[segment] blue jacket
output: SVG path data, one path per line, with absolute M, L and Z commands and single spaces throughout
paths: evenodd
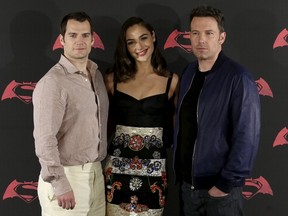
M 197 112 L 198 126 L 197 138 L 194 144 L 194 150 L 192 160 L 192 184 L 195 189 L 209 189 L 214 186 L 227 193 L 234 187 L 243 186 L 247 177 L 251 174 L 252 168 L 258 147 L 260 132 L 260 104 L 259 95 L 255 81 L 246 69 L 220 52 L 219 56 L 211 70 L 211 72 L 206 76 L 203 87 L 199 95 Z M 196 61 L 187 66 L 181 78 L 181 82 L 176 117 L 174 139 L 174 170 L 176 174 L 176 181 L 181 174 L 179 173 L 180 169 L 179 156 L 177 149 L 177 142 L 180 122 L 179 115 L 183 99 L 190 88 L 195 73 L 198 67 L 198 62 Z

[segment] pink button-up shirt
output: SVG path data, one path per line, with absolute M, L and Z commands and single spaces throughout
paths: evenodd
M 89 162 L 101 161 L 105 158 L 107 150 L 107 122 L 109 102 L 102 75 L 95 63 L 89 60 L 87 67 L 92 77 L 92 83 L 87 80 L 71 62 L 62 55 L 59 62 L 53 67 L 48 72 L 37 84 L 33 94 L 34 118 L 34 133 L 36 154 L 41 165 L 41 176 L 43 180 L 52 184 L 55 195 L 60 195 L 72 190 L 64 172 L 63 166 L 82 165 Z

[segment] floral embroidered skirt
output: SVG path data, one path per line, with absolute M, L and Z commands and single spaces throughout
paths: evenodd
M 106 200 L 107 198 L 107 216 L 160 216 L 163 214 L 165 203 L 167 189 L 166 166 L 166 152 L 164 148 L 162 139 L 163 129 L 160 127 L 132 127 L 117 125 L 114 139 L 109 147 L 107 160 L 105 168 Z

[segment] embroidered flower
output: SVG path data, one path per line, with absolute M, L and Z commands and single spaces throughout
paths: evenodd
M 113 155 L 114 156 L 119 157 L 121 154 L 121 150 L 118 148 L 114 150 Z
M 113 139 L 112 143 L 114 146 L 123 145 L 125 149 L 126 146 L 127 147 L 130 140 L 130 136 L 127 134 L 125 134 L 121 133 L 121 134 Z
M 160 152 L 156 151 L 153 153 L 153 158 L 156 159 L 160 159 L 161 157 L 161 156 Z
M 141 179 L 137 178 L 132 178 L 130 181 L 129 186 L 132 191 L 133 191 L 140 190 L 138 189 L 142 186 L 142 182 L 143 183 Z
M 143 140 L 143 142 L 146 148 L 149 149 L 151 145 L 151 141 L 150 143 L 151 137 L 147 135 L 146 135 Z
M 142 169 L 142 166 L 141 159 L 137 158 L 139 157 L 134 157 L 130 164 L 130 168 L 134 170 L 137 169 L 138 170 Z
M 162 165 L 160 161 L 155 161 L 154 164 L 154 170 L 156 171 L 160 170 Z
M 139 135 L 135 135 L 131 137 L 129 144 L 128 144 L 130 149 L 134 151 L 139 151 L 144 147 L 143 142 L 143 137 Z
M 152 163 L 148 165 L 147 168 L 147 173 L 149 174 L 153 173 L 154 169 L 154 163 L 153 165 Z
M 119 205 L 120 207 L 121 208 L 128 212 L 132 212 L 139 213 L 144 212 L 149 210 L 148 206 L 140 204 L 138 204 L 138 197 L 134 195 L 130 197 L 130 203 L 122 203 Z M 150 215 L 149 212 L 148 214 Z
M 121 162 L 118 158 L 113 158 L 112 162 L 112 166 L 117 167 L 119 167 Z

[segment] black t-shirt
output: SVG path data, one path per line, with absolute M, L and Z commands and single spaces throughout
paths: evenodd
M 209 71 L 205 72 L 200 72 L 198 69 L 193 79 L 192 85 L 187 93 L 184 98 L 183 101 L 180 112 L 180 132 L 179 136 L 181 165 L 181 174 L 184 181 L 191 184 L 192 157 L 194 149 L 194 145 L 197 135 L 198 126 L 197 123 L 197 117 L 198 99 L 202 88 L 204 83 L 205 78 Z

